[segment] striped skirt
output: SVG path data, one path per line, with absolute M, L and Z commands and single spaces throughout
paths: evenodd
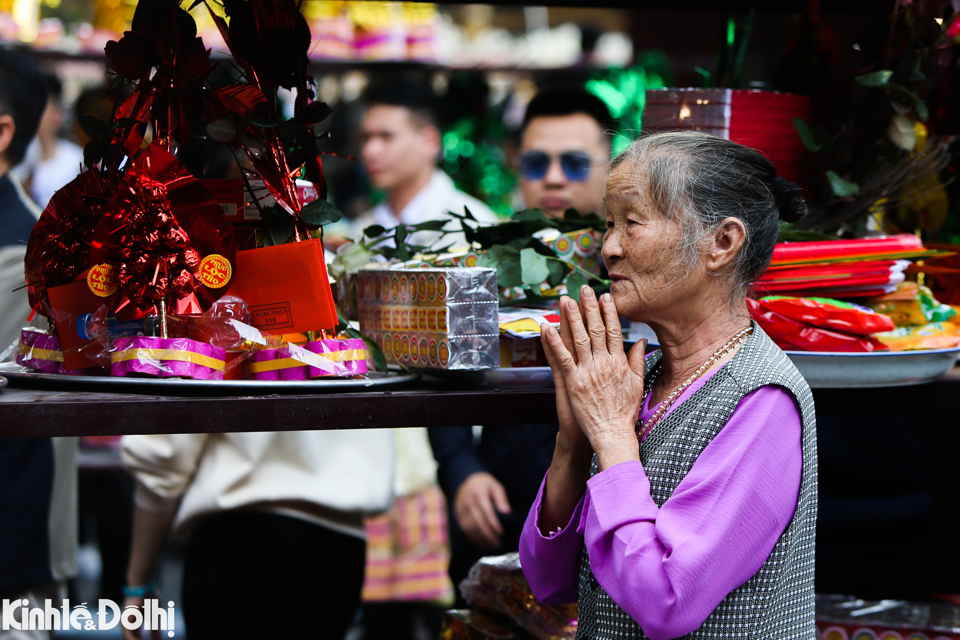
M 367 548 L 366 573 L 362 596 L 364 602 L 407 601 L 431 601 L 444 604 L 453 602 L 453 588 L 448 573 L 450 552 L 449 547 L 445 499 L 439 487 L 432 485 L 412 494 L 396 498 L 392 508 L 384 515 L 366 520 Z

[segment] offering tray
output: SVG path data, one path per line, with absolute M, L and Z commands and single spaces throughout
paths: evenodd
M 355 378 L 318 378 L 306 380 L 285 380 L 271 381 L 249 380 L 207 380 L 171 378 L 100 376 L 76 376 L 35 371 L 14 363 L 2 363 L 0 367 L 0 374 L 8 379 L 11 386 L 43 388 L 53 387 L 87 389 L 95 388 L 114 392 L 148 392 L 163 395 L 176 395 L 202 393 L 217 395 L 291 393 L 324 393 L 378 390 L 382 388 L 416 382 L 420 374 L 403 371 L 373 372 Z
M 511 389 L 516 388 L 536 389 L 541 388 L 550 388 L 554 387 L 551 369 L 547 367 L 517 367 L 513 368 L 497 368 L 474 370 L 458 370 L 420 369 L 421 373 L 447 382 L 470 387 Z
M 918 385 L 933 381 L 951 370 L 960 356 L 960 347 L 942 349 L 883 352 L 851 353 L 790 351 L 785 352 L 812 388 L 844 388 L 889 387 Z

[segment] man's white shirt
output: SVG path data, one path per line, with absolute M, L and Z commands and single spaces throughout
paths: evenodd
M 353 221 L 352 228 L 355 239 L 360 239 L 363 229 L 376 224 L 388 229 L 395 227 L 401 222 L 410 225 L 432 220 L 450 219 L 449 229 L 459 228 L 459 223 L 446 213 L 450 211 L 462 214 L 466 206 L 481 225 L 497 224 L 500 220 L 489 207 L 479 200 L 461 191 L 457 190 L 451 178 L 439 169 L 435 169 L 430 180 L 403 209 L 397 217 L 386 201 L 366 212 Z M 411 243 L 424 246 L 429 246 L 440 237 L 440 233 L 431 231 L 419 231 L 407 240 Z M 445 236 L 438 246 L 445 246 L 451 243 L 459 247 L 467 244 L 462 231 Z

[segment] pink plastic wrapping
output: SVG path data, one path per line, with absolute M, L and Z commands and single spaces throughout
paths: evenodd
M 59 338 L 38 330 L 26 328 L 21 331 L 20 347 L 16 357 L 16 362 L 20 365 L 41 371 L 56 373 L 64 372 L 63 363 L 63 356 Z
M 106 370 L 101 367 L 95 367 L 73 371 L 66 370 L 63 363 L 63 354 L 60 339 L 40 329 L 30 327 L 22 329 L 19 350 L 16 357 L 16 362 L 21 365 L 39 371 L 69 375 L 89 376 L 106 375 Z
M 224 375 L 226 353 L 224 349 L 193 340 L 182 338 L 165 339 L 161 338 L 139 336 L 118 339 L 115 345 L 116 349 L 111 353 L 111 376 L 129 376 L 142 375 L 160 377 L 179 377 L 195 379 L 223 379 Z
M 257 380 L 304 380 L 311 378 L 338 376 L 353 376 L 367 373 L 366 353 L 363 341 L 359 339 L 329 339 L 310 342 L 302 346 L 290 344 L 278 349 L 264 349 L 257 352 L 251 357 L 249 365 L 251 376 Z

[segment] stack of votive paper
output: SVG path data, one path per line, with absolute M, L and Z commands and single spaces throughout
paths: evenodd
M 416 367 L 455 370 L 473 370 L 499 367 L 499 328 L 497 276 L 493 268 L 443 268 L 391 269 L 365 269 L 358 273 L 358 308 L 361 330 L 381 346 L 388 362 Z

